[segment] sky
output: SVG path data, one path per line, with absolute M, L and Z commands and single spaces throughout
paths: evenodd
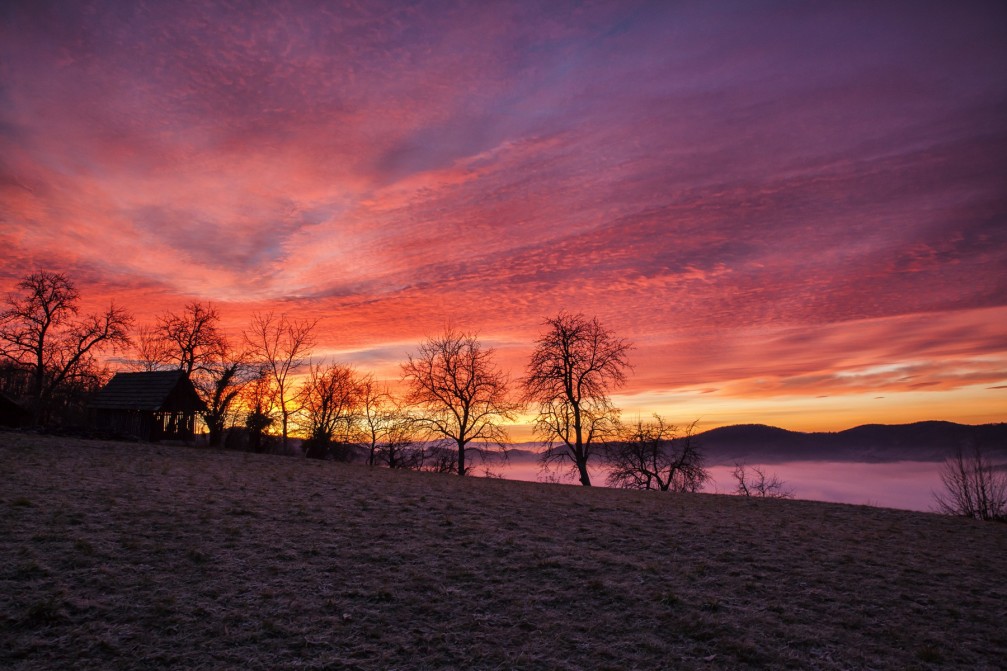
M 234 336 L 257 310 L 319 320 L 317 355 L 392 379 L 417 343 L 450 327 L 477 333 L 515 380 L 520 378 L 544 320 L 562 311 L 591 315 L 634 344 L 630 380 L 613 398 L 628 418 L 660 413 L 673 422 L 715 425 L 757 422 L 798 430 L 837 430 L 865 423 L 943 419 L 968 423 L 1004 421 L 1007 409 L 1007 40 L 1007 5 L 1001 2 L 390 2 L 12 2 L 0 5 L 0 289 L 9 292 L 23 275 L 41 269 L 64 271 L 78 284 L 87 307 L 123 304 L 144 324 L 191 301 L 212 302 Z

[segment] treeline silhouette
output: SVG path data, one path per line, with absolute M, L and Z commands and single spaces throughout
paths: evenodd
M 366 463 L 391 468 L 436 470 L 464 475 L 473 471 L 472 459 L 494 448 L 505 452 L 509 439 L 506 429 L 523 411 L 534 413 L 534 435 L 549 446 L 542 460 L 573 472 L 584 486 L 592 485 L 588 464 L 606 461 L 611 486 L 669 491 L 697 491 L 708 478 L 691 425 L 680 430 L 657 415 L 653 421 L 624 425 L 609 395 L 626 382 L 632 345 L 592 317 L 564 312 L 545 320 L 523 378 L 514 380 L 497 365 L 495 353 L 474 334 L 451 328 L 425 339 L 401 364 L 400 391 L 345 363 L 312 357 L 318 321 L 272 312 L 255 313 L 238 338 L 229 338 L 221 327 L 220 313 L 212 303 L 191 302 L 137 328 L 132 314 L 112 302 L 104 312 L 81 315 L 79 291 L 64 273 L 41 271 L 25 276 L 8 296 L 0 320 L 0 390 L 11 408 L 7 423 L 67 431 L 88 431 L 88 401 L 114 375 L 109 362 L 131 371 L 181 370 L 189 377 L 207 407 L 201 414 L 209 446 Z
M 656 414 L 651 421 L 625 425 L 609 394 L 626 383 L 632 344 L 592 317 L 564 312 L 545 320 L 523 377 L 514 381 L 496 363 L 494 350 L 483 345 L 476 335 L 451 328 L 425 339 L 401 365 L 401 393 L 345 363 L 312 358 L 318 321 L 269 312 L 255 313 L 239 338 L 230 340 L 221 328 L 219 311 L 210 303 L 191 302 L 133 331 L 134 316 L 113 302 L 102 312 L 80 314 L 80 293 L 64 273 L 41 271 L 22 277 L 0 313 L 0 424 L 79 432 L 88 431 L 88 402 L 111 377 L 110 357 L 133 371 L 182 370 L 206 404 L 202 416 L 209 446 L 349 461 L 360 460 L 372 466 L 469 474 L 473 469 L 470 457 L 494 448 L 505 452 L 509 439 L 505 427 L 526 410 L 534 413 L 534 434 L 549 447 L 542 454 L 543 465 L 568 469 L 585 486 L 592 486 L 589 463 L 604 462 L 609 486 L 675 492 L 698 492 L 709 477 L 692 424 L 678 428 Z M 960 448 L 941 468 L 945 491 L 934 494 L 941 512 L 1002 521 L 1007 515 L 1007 472 L 991 462 L 978 441 L 967 452 Z M 738 495 L 788 499 L 794 494 L 774 473 L 738 462 L 733 473 Z M 290 439 L 294 433 L 304 438 L 297 447 Z

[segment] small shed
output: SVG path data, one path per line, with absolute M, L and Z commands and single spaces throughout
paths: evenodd
M 98 430 L 135 437 L 141 440 L 154 441 L 168 439 L 191 440 L 194 435 L 196 414 L 207 409 L 192 383 L 182 370 L 146 372 L 117 373 L 107 385 L 100 390 L 90 405 L 93 428 Z
M 31 425 L 32 416 L 31 412 L 5 393 L 0 392 L 0 426 L 12 428 L 17 428 Z

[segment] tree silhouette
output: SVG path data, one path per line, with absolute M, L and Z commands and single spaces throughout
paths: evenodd
M 341 443 L 349 442 L 353 426 L 360 413 L 362 392 L 359 377 L 351 367 L 341 364 L 334 363 L 326 365 L 312 365 L 308 379 L 301 390 L 301 408 L 306 420 L 312 451 L 310 456 L 325 457 L 328 453 L 334 437 Z
M 785 482 L 774 473 L 770 474 L 761 466 L 748 466 L 737 462 L 732 473 L 733 477 L 737 483 L 735 493 L 742 496 L 764 498 L 782 499 L 793 498 L 794 492 L 785 486 Z
M 429 338 L 420 345 L 415 356 L 409 355 L 407 362 L 402 365 L 403 377 L 409 388 L 407 403 L 416 408 L 415 427 L 429 436 L 441 438 L 451 442 L 457 449 L 456 471 L 460 475 L 467 473 L 466 450 L 471 441 L 484 441 L 501 445 L 507 440 L 506 433 L 499 423 L 512 419 L 520 406 L 509 400 L 506 376 L 494 365 L 492 348 L 483 348 L 475 335 L 448 330 L 440 336 Z
M 171 369 L 171 356 L 168 350 L 168 346 L 158 327 L 144 324 L 140 326 L 133 342 L 133 351 L 135 358 L 129 363 L 132 369 L 147 372 Z
M 354 440 L 366 450 L 368 466 L 382 465 L 392 469 L 421 469 L 424 465 L 426 450 L 420 435 L 416 420 L 390 392 L 385 385 L 380 386 L 369 373 L 360 380 L 360 402 L 359 415 L 354 426 Z
M 282 445 L 285 452 L 288 447 L 288 432 L 290 419 L 296 408 L 294 404 L 295 395 L 292 386 L 292 374 L 306 362 L 314 344 L 313 331 L 318 321 L 290 320 L 284 313 L 278 316 L 273 312 L 253 314 L 251 323 L 244 336 L 252 357 L 256 359 L 274 393 L 275 407 L 280 417 Z
M 703 457 L 694 437 L 696 421 L 681 430 L 676 426 L 667 424 L 660 415 L 655 414 L 653 421 L 645 423 L 639 420 L 635 425 L 621 429 L 619 439 L 606 445 L 607 459 L 610 469 L 607 480 L 609 485 L 622 488 L 682 492 L 695 492 L 700 490 L 709 477 L 704 465 Z
M 239 395 L 243 404 L 247 409 L 244 422 L 248 440 L 247 449 L 254 452 L 266 451 L 267 445 L 266 432 L 275 422 L 274 418 L 276 405 L 275 399 L 276 393 L 269 372 L 265 368 L 259 367 L 252 378 L 243 388 Z
M 423 467 L 425 454 L 424 447 L 415 430 L 416 425 L 410 417 L 398 416 L 396 422 L 389 425 L 377 450 L 377 458 L 380 463 L 392 469 L 401 469 L 416 470 Z
M 195 370 L 204 369 L 221 358 L 222 351 L 226 346 L 225 340 L 219 329 L 219 314 L 212 304 L 204 305 L 196 301 L 186 305 L 181 313 L 168 312 L 159 317 L 155 332 L 164 344 L 163 348 L 164 356 L 178 368 L 191 377 Z
M 560 313 L 557 317 L 546 320 L 547 331 L 537 341 L 523 382 L 526 400 L 538 406 L 535 432 L 550 445 L 543 458 L 547 461 L 569 461 L 577 471 L 582 485 L 591 486 L 588 464 L 595 444 L 614 437 L 618 427 L 618 411 L 610 402 L 609 392 L 625 383 L 631 344 L 600 324 L 597 318 L 588 319 L 582 314 Z M 551 449 L 557 442 L 563 446 L 560 450 Z
M 247 359 L 247 353 L 233 350 L 225 340 L 219 353 L 219 358 L 204 363 L 202 374 L 196 375 L 193 382 L 202 395 L 208 408 L 203 414 L 209 433 L 208 444 L 215 447 L 220 444 L 229 420 L 234 418 L 236 402 L 240 397 L 244 387 L 254 379 L 256 372 Z
M 80 295 L 73 282 L 64 274 L 40 270 L 23 278 L 17 285 L 19 292 L 7 295 L 7 307 L 0 315 L 0 356 L 17 364 L 26 366 L 31 372 L 33 422 L 37 425 L 47 424 L 55 394 L 65 385 L 94 377 L 96 366 L 95 354 L 106 348 L 115 350 L 129 345 L 128 330 L 132 323 L 132 315 L 112 303 L 104 312 L 89 314 L 78 318 Z
M 968 517 L 981 520 L 1007 520 L 1007 470 L 999 469 L 988 458 L 978 443 L 973 443 L 971 451 L 958 446 L 952 456 L 945 461 L 940 470 L 940 476 L 945 488 L 943 492 L 933 492 L 938 511 L 945 514 Z

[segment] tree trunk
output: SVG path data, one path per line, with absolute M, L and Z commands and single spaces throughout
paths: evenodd
M 588 453 L 584 445 L 582 430 L 581 414 L 579 403 L 572 403 L 574 410 L 574 418 L 575 442 L 574 451 L 575 462 L 579 472 L 580 480 L 582 486 L 589 487 L 591 486 L 590 476 L 587 469 Z
M 458 448 L 458 473 L 461 477 L 465 475 L 465 447 L 463 443 L 459 443 Z
M 33 375 L 33 392 L 32 423 L 33 427 L 41 427 L 45 422 L 44 406 L 46 402 L 45 393 L 45 374 L 44 365 L 40 362 Z

